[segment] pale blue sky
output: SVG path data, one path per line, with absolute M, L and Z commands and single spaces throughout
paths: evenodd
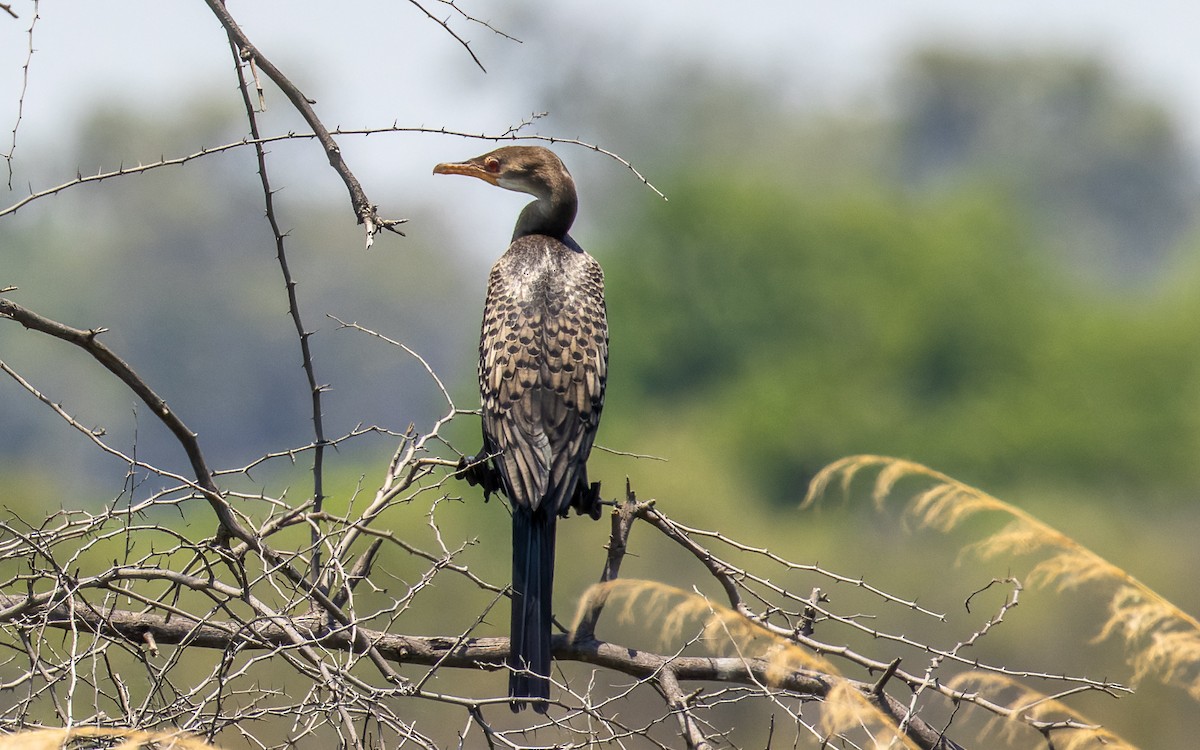
M 1101 54 L 1138 85 L 1156 91 L 1189 125 L 1190 133 L 1200 132 L 1200 7 L 1192 3 L 1151 0 L 1139 3 L 1015 0 L 976 3 L 947 0 L 720 3 L 712 0 L 647 3 L 640 0 L 611 0 L 603 3 L 557 0 L 540 11 L 551 34 L 606 33 L 627 39 L 631 50 L 657 49 L 705 57 L 725 67 L 790 69 L 807 82 L 821 81 L 832 99 L 871 87 L 912 46 L 935 39 L 988 48 L 1055 48 Z M 323 108 L 344 118 L 345 125 L 426 119 L 432 114 L 465 119 L 479 110 L 457 97 L 455 85 L 477 75 L 462 50 L 408 2 L 317 3 L 310 0 L 232 0 L 229 7 L 264 52 L 289 68 L 305 88 L 321 90 Z M 42 3 L 26 117 L 31 130 L 45 133 L 70 117 L 73 107 L 111 93 L 149 108 L 170 106 L 196 88 L 229 79 L 229 62 L 220 29 L 203 2 L 57 0 Z M 510 44 L 480 27 L 454 21 L 490 68 L 486 84 L 512 103 L 510 112 L 496 112 L 497 117 L 520 117 L 524 102 L 508 93 L 518 83 L 506 77 L 505 56 L 537 56 L 539 31 L 530 27 L 525 3 L 463 0 L 460 6 L 525 40 L 523 45 Z M 0 120 L 6 133 L 11 125 L 32 1 L 12 0 L 21 19 L 0 16 Z M 450 16 L 450 8 L 436 0 L 426 2 L 437 15 Z
M 1129 3 L 1027 0 L 976 3 L 947 0 L 720 3 L 713 0 L 673 2 L 559 0 L 537 4 L 489 0 L 460 0 L 460 7 L 525 41 L 518 45 L 459 18 L 453 24 L 470 41 L 490 72 L 482 74 L 458 45 L 409 2 L 320 3 L 309 0 L 231 0 L 228 6 L 256 44 L 317 101 L 318 112 L 329 126 L 429 125 L 496 132 L 543 106 L 525 80 L 540 67 L 557 65 L 547 34 L 580 39 L 580 56 L 588 55 L 588 40 L 621 38 L 636 55 L 652 50 L 701 57 L 716 68 L 752 74 L 761 70 L 779 82 L 781 96 L 804 96 L 820 104 L 837 105 L 884 96 L 889 74 L 915 45 L 943 41 L 966 48 L 1055 50 L 1099 55 L 1133 85 L 1160 100 L 1178 118 L 1191 142 L 1200 146 L 1200 5 L 1162 0 Z M 41 3 L 28 93 L 18 143 L 18 198 L 29 183 L 36 188 L 62 181 L 61 167 L 19 161 L 59 138 L 76 116 L 99 99 L 114 99 L 151 112 L 176 110 L 197 94 L 234 86 L 224 33 L 203 2 L 56 0 Z M 431 157 L 463 157 L 477 150 L 473 144 L 391 137 L 348 147 L 352 167 L 368 185 L 402 170 L 425 171 Z M 9 149 L 33 0 L 12 0 L 20 19 L 0 15 L 0 152 Z M 299 126 L 276 93 L 265 124 L 270 132 Z M 438 0 L 423 0 L 440 17 L 453 17 L 451 8 Z M 588 138 L 588 133 L 558 132 L 552 119 L 541 125 L 542 132 Z M 329 173 L 327 179 L 291 181 L 341 190 Z M 422 195 L 372 196 L 373 200 L 405 202 Z M 420 180 L 414 190 L 443 190 L 442 184 Z M 78 165 L 84 171 L 110 165 Z
M 1200 61 L 1195 37 L 1200 11 L 1193 3 L 1150 0 L 1139 3 L 1015 0 L 967 3 L 953 0 L 779 2 L 737 3 L 702 0 L 671 2 L 557 0 L 540 11 L 554 30 L 609 28 L 619 31 L 633 47 L 652 46 L 685 54 L 706 54 L 734 65 L 753 66 L 788 61 L 803 69 L 817 69 L 831 76 L 835 85 L 856 85 L 876 78 L 901 51 L 931 38 L 988 46 L 1060 47 L 1104 53 L 1136 78 L 1171 95 L 1193 113 L 1200 108 Z M 180 86 L 222 71 L 225 66 L 223 51 L 210 46 L 219 29 L 203 2 L 57 0 L 41 3 L 34 79 L 76 84 L 88 92 L 115 85 L 137 98 L 178 95 Z M 230 2 L 230 9 L 268 55 L 298 57 L 316 64 L 360 95 L 377 83 L 360 74 L 355 81 L 335 72 L 362 69 L 403 74 L 422 94 L 439 73 L 454 73 L 459 64 L 454 46 L 409 2 L 378 1 L 334 5 L 307 0 Z M 6 101 L 24 53 L 24 32 L 30 16 L 32 0 L 11 0 L 21 19 L 0 18 L 1 79 Z M 511 15 L 512 1 L 468 0 L 459 6 L 531 42 L 521 13 Z M 484 30 L 455 21 L 478 48 L 486 64 L 497 60 L 500 41 Z M 72 95 L 66 88 L 47 95 L 58 108 Z M 428 0 L 428 8 L 447 17 L 452 12 L 437 0 Z

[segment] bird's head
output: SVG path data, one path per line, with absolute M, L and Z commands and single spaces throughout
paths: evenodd
M 552 199 L 557 191 L 567 185 L 574 186 L 569 173 L 559 158 L 551 150 L 536 146 L 507 146 L 462 162 L 437 164 L 433 170 L 433 174 L 456 174 L 476 177 L 490 184 L 510 190 L 529 194 L 541 199 Z

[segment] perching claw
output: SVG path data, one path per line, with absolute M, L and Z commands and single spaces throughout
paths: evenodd
M 593 482 L 589 484 L 580 481 L 572 497 L 569 506 L 575 509 L 578 515 L 587 515 L 596 521 L 601 517 L 603 501 L 600 494 L 601 482 Z
M 482 486 L 485 502 L 489 500 L 491 495 L 501 492 L 501 479 L 499 474 L 487 459 L 478 459 L 474 456 L 463 456 L 458 462 L 454 476 L 459 479 L 463 479 L 471 486 Z

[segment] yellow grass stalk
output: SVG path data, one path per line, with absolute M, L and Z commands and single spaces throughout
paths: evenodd
M 820 731 L 831 737 L 862 728 L 872 736 L 874 748 L 917 748 L 854 685 L 840 675 L 834 666 L 825 658 L 773 633 L 733 610 L 715 603 L 705 597 L 654 581 L 630 579 L 619 579 L 591 586 L 581 597 L 572 628 L 572 633 L 589 612 L 598 606 L 620 605 L 615 610 L 618 621 L 624 624 L 636 624 L 654 631 L 664 647 L 682 647 L 691 632 L 695 632 L 706 648 L 720 655 L 731 655 L 748 662 L 754 660 L 764 662 L 764 682 L 769 686 L 777 686 L 799 669 L 820 672 L 833 682 L 823 699 Z
M 1056 727 L 1048 730 L 1054 747 L 1059 750 L 1138 750 L 1135 746 L 1118 735 L 1089 721 L 1085 717 L 1056 698 L 1045 695 L 1005 675 L 972 671 L 957 675 L 947 681 L 947 687 L 967 693 L 978 693 L 993 703 L 1008 709 L 1010 713 L 1005 719 L 996 719 L 1000 724 L 1000 735 L 1011 745 L 1023 740 L 1028 742 L 1031 723 L 1052 724 Z
M 884 508 L 897 483 L 905 477 L 919 477 L 932 481 L 932 486 L 911 498 L 905 510 L 922 525 L 949 532 L 967 518 L 982 512 L 997 512 L 1012 519 L 997 532 L 975 543 L 971 548 L 985 558 L 1007 555 L 1046 554 L 1030 571 L 1027 580 L 1030 584 L 1051 586 L 1061 591 L 1096 583 L 1113 589 L 1108 603 L 1109 615 L 1096 640 L 1118 636 L 1125 642 L 1135 681 L 1150 676 L 1185 689 L 1194 699 L 1200 701 L 1200 622 L 1116 565 L 1023 510 L 916 462 L 875 455 L 859 455 L 842 459 L 824 468 L 812 481 L 803 506 L 816 502 L 836 480 L 847 493 L 855 477 L 865 469 L 878 469 L 871 496 L 877 508 Z
M 0 735 L 0 750 L 60 750 L 87 746 L 104 747 L 110 750 L 219 750 L 199 739 L 188 735 L 176 733 L 150 732 L 130 728 L 80 726 L 71 728 L 30 730 Z

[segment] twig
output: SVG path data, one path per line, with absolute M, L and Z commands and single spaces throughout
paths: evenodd
M 261 143 L 255 143 L 255 152 L 265 208 L 265 215 L 274 237 L 276 257 L 285 285 L 289 314 L 293 321 L 301 350 L 302 366 L 308 383 L 310 400 L 310 416 L 314 432 L 312 473 L 313 483 L 312 506 L 314 512 L 319 514 L 324 508 L 324 454 L 326 443 L 323 420 L 322 394 L 326 388 L 317 381 L 311 347 L 309 342 L 312 332 L 306 330 L 302 322 L 295 282 L 290 270 L 285 247 L 284 234 L 280 228 L 276 216 L 272 191 L 268 174 L 265 149 Z M 248 122 L 252 137 L 257 140 L 260 136 L 256 113 L 241 65 L 241 55 L 231 39 L 230 47 Z M 321 575 L 321 530 L 319 525 L 314 523 L 311 528 L 312 553 L 310 571 L 312 582 L 318 585 Z
M 344 586 L 333 598 L 333 603 L 340 608 L 347 603 L 353 591 L 361 581 L 367 579 L 370 574 L 374 561 L 383 544 L 384 539 L 375 539 L 369 544 L 367 549 L 360 555 L 346 575 Z
M 456 40 L 468 53 L 476 65 L 482 72 L 487 73 L 486 69 L 478 57 L 472 49 L 469 42 L 463 38 L 451 28 L 448 22 L 435 16 L 431 13 L 417 0 L 409 0 L 409 2 L 442 28 L 448 34 Z M 474 20 L 467 16 L 468 20 Z M 453 2 L 448 4 L 453 6 Z M 458 10 L 456 6 L 454 10 Z
M 35 51 L 34 44 L 34 30 L 40 17 L 39 12 L 39 0 L 33 0 L 33 16 L 27 31 L 28 45 L 26 58 L 22 68 L 22 81 L 20 93 L 17 102 L 17 111 L 16 120 L 11 131 L 12 135 L 10 150 L 3 155 L 6 162 L 8 175 L 7 179 L 8 189 L 12 191 L 13 169 L 13 160 L 17 143 L 17 136 L 19 127 L 23 118 L 24 105 L 28 86 L 30 65 Z M 18 17 L 8 4 L 0 5 L 0 7 L 14 18 Z
M 647 454 L 642 454 L 614 449 L 597 444 L 593 446 L 594 450 L 598 450 L 609 454 L 614 455 L 638 459 L 642 459 L 656 461 L 667 462 L 668 458 Z
M 711 750 L 712 746 L 700 729 L 688 706 L 687 699 L 680 687 L 673 669 L 669 666 L 659 672 L 655 683 L 674 714 L 680 727 L 680 732 L 690 750 Z
M 628 547 L 628 538 L 641 507 L 627 478 L 626 485 L 626 501 L 619 503 L 612 513 L 610 538 L 607 548 L 606 562 L 600 577 L 600 584 L 614 580 L 619 576 L 620 568 Z M 595 598 L 590 608 L 580 619 L 574 630 L 573 638 L 580 640 L 589 640 L 594 638 L 596 625 L 602 612 L 604 604 L 604 597 L 600 596 Z
M 445 402 L 451 411 L 455 411 L 454 403 L 447 388 L 435 371 L 423 356 L 405 344 L 354 322 L 346 322 L 334 315 L 327 313 L 327 317 L 336 322 L 341 328 L 354 330 L 385 342 L 402 350 L 415 359 L 422 367 L 434 382 Z
M 1010 596 L 1003 602 L 998 611 L 967 639 L 957 644 L 947 652 L 936 654 L 931 660 L 925 672 L 925 679 L 913 692 L 909 702 L 909 708 L 904 720 L 905 723 L 916 713 L 918 702 L 928 685 L 933 684 L 933 675 L 947 658 L 957 658 L 960 652 L 975 645 L 978 641 L 988 634 L 992 628 L 1001 623 L 1008 612 L 1019 604 L 1019 596 L 1023 588 L 1021 582 L 1013 576 L 1005 579 L 993 579 L 985 586 L 971 593 L 963 604 L 967 612 L 971 612 L 971 601 L 978 595 L 998 584 L 1007 583 L 1013 586 Z M 1094 686 L 1084 686 L 1084 689 L 1095 689 Z
M 142 164 L 132 167 L 121 166 L 117 169 L 86 175 L 78 174 L 74 179 L 34 192 L 0 211 L 0 217 L 15 213 L 30 203 L 81 185 L 134 175 L 166 167 L 183 165 L 191 161 L 247 146 L 262 145 L 289 140 L 318 138 L 317 134 L 289 132 L 285 134 L 255 138 L 248 137 L 238 141 L 203 149 L 186 155 Z M 390 133 L 415 133 L 444 135 L 496 142 L 529 140 L 577 145 L 609 156 L 623 165 L 635 175 L 637 179 L 665 200 L 665 196 L 627 161 L 609 151 L 585 142 L 538 135 L 518 135 L 513 127 L 498 135 L 460 131 L 443 128 L 393 126 L 386 127 L 355 129 L 336 128 L 332 134 L 339 136 L 365 136 Z
M 83 349 L 130 388 L 173 433 L 191 462 L 195 476 L 195 487 L 208 501 L 219 519 L 218 546 L 225 546 L 231 537 L 238 539 L 298 587 L 338 623 L 344 626 L 352 625 L 350 619 L 336 607 L 326 594 L 315 587 L 282 556 L 245 527 L 237 518 L 214 482 L 196 436 L 132 368 L 96 338 L 104 329 L 82 330 L 72 328 L 34 313 L 7 299 L 0 297 L 0 317 L 7 317 L 25 326 L 71 343 Z M 389 682 L 402 686 L 406 682 L 391 669 L 376 649 L 360 637 L 355 640 Z
M 377 207 L 370 203 L 357 178 L 349 168 L 342 157 L 340 148 L 313 108 L 312 101 L 301 91 L 267 58 L 255 47 L 233 18 L 222 0 L 204 0 L 226 31 L 230 41 L 245 59 L 252 59 L 281 90 L 312 129 L 325 151 L 328 161 L 347 187 L 354 212 L 366 230 L 366 247 L 370 248 L 377 233 L 385 229 L 403 235 L 397 227 L 404 221 L 379 218 Z
M 175 436 L 191 463 L 196 482 L 218 517 L 223 534 L 230 534 L 240 539 L 250 539 L 251 535 L 236 518 L 212 480 L 212 475 L 195 435 L 158 394 L 124 361 L 97 339 L 106 329 L 100 328 L 85 330 L 72 328 L 37 314 L 7 299 L 0 298 L 0 317 L 7 317 L 30 329 L 51 335 L 81 348 L 112 373 L 137 395 Z
M 514 37 L 505 32 L 498 29 L 489 23 L 480 19 L 474 17 L 467 13 L 458 6 L 455 0 L 439 0 L 437 1 L 451 8 L 465 20 L 479 25 L 510 41 L 520 44 L 521 40 Z

